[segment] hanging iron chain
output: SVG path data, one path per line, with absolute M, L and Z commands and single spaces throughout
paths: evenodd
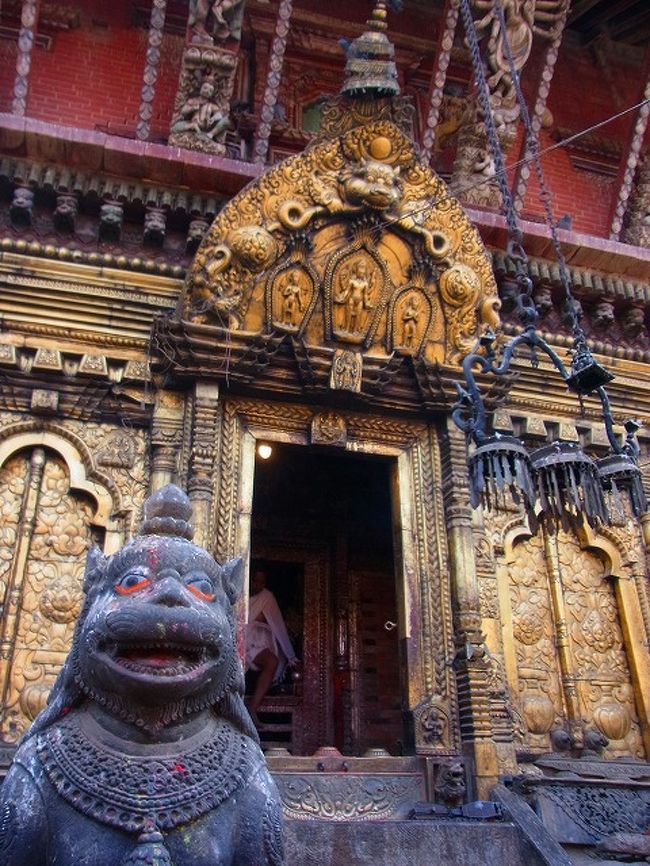
M 517 301 L 521 320 L 524 325 L 532 325 L 537 317 L 532 297 L 532 283 L 530 279 L 528 258 L 523 246 L 523 233 L 519 225 L 513 198 L 508 182 L 503 152 L 492 112 L 490 95 L 471 9 L 471 0 L 460 0 L 460 10 L 464 25 L 477 87 L 477 92 L 489 146 L 495 169 L 495 174 L 503 202 L 508 234 L 507 252 L 515 267 L 520 293 Z
M 502 0 L 495 0 L 495 6 L 501 30 L 504 49 L 516 95 L 525 132 L 526 141 L 539 183 L 539 196 L 543 206 L 559 268 L 562 283 L 572 324 L 572 332 L 576 341 L 582 345 L 587 341 L 579 321 L 580 317 L 578 313 L 566 262 L 560 243 L 553 211 L 551 195 L 547 185 L 541 162 L 539 140 L 534 130 L 527 104 L 522 91 L 519 73 L 516 67 L 507 33 L 507 27 Z
M 508 228 L 509 238 L 520 245 L 524 235 L 519 227 L 512 197 L 507 178 L 502 150 L 491 109 L 489 89 L 486 78 L 478 40 L 472 15 L 470 0 L 461 0 L 460 7 L 470 52 L 473 70 L 478 88 L 478 95 L 491 154 L 494 161 L 496 172 L 496 177 L 502 197 Z

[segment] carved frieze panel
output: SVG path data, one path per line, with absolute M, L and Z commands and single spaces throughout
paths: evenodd
M 0 740 L 15 744 L 47 699 L 47 695 L 69 650 L 73 624 L 80 610 L 82 578 L 86 551 L 91 543 L 113 545 L 123 537 L 126 524 L 132 533 L 139 518 L 148 478 L 145 431 L 117 429 L 107 424 L 57 423 L 35 419 L 27 422 L 10 412 L 0 413 L 0 441 L 6 456 L 0 470 L 0 595 L 2 606 L 0 614 Z
M 552 603 L 542 540 L 537 536 L 518 542 L 513 550 L 514 560 L 508 564 L 509 584 L 508 591 L 511 613 L 518 688 L 511 688 L 511 693 L 517 696 L 518 708 L 526 728 L 525 741 L 531 748 L 546 751 L 549 747 L 548 734 L 557 718 L 563 718 L 564 710 Z
M 0 660 L 2 703 L 0 719 L 0 736 L 6 743 L 15 743 L 25 731 L 37 713 L 44 707 L 49 691 L 70 647 L 74 621 L 80 610 L 85 553 L 92 539 L 92 520 L 94 508 L 86 498 L 71 494 L 67 469 L 61 458 L 41 448 L 19 454 L 7 463 L 0 474 L 3 495 L 15 500 L 20 518 L 21 541 L 15 538 L 13 548 L 13 567 L 2 576 L 6 599 L 2 614 L 2 656 Z M 10 541 L 12 519 L 2 530 L 3 540 Z M 20 502 L 15 492 L 21 486 L 23 492 Z
M 558 551 L 566 604 L 568 640 L 579 676 L 578 689 L 585 721 L 597 727 L 610 741 L 606 754 L 644 756 L 635 705 L 630 673 L 623 640 L 620 617 L 612 581 L 607 579 L 602 561 L 590 551 L 581 549 L 576 539 L 563 534 Z
M 421 776 L 395 773 L 373 776 L 366 773 L 308 774 L 281 773 L 274 776 L 280 791 L 285 817 L 293 819 L 322 819 L 334 821 L 364 821 L 391 818 L 405 817 L 412 802 L 423 799 L 425 795 Z
M 605 753 L 608 757 L 644 755 L 632 677 L 624 640 L 614 578 L 608 576 L 605 566 L 605 552 L 599 557 L 597 536 L 592 542 L 594 549 L 586 548 L 577 537 L 561 532 L 556 536 L 521 537 L 513 543 L 508 537 L 507 520 L 504 529 L 497 527 L 497 562 L 501 581 L 507 581 L 507 600 L 502 586 L 499 601 L 508 688 L 523 722 L 522 742 L 532 751 L 579 747 L 584 733 L 598 731 L 609 740 Z M 636 558 L 637 538 L 629 539 L 626 557 Z M 607 529 L 613 540 L 619 531 Z M 510 528 L 516 532 L 516 521 L 510 521 Z M 612 543 L 603 539 L 603 545 Z

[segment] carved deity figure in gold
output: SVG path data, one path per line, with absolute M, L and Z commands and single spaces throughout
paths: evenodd
M 279 292 L 281 299 L 281 324 L 292 327 L 296 327 L 298 323 L 298 317 L 304 308 L 304 304 L 302 294 L 302 286 L 296 272 L 291 272 L 285 281 L 279 286 Z
M 344 310 L 342 324 L 343 329 L 352 334 L 361 332 L 365 323 L 366 313 L 373 306 L 374 278 L 365 259 L 360 257 L 353 262 L 349 270 L 344 268 L 334 295 L 334 302 Z
M 401 317 L 402 327 L 402 345 L 406 348 L 411 349 L 415 348 L 416 341 L 418 333 L 418 326 L 421 316 L 421 298 L 416 295 L 411 295 L 408 300 Z

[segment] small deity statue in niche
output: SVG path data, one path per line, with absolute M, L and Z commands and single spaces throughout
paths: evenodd
M 359 392 L 361 388 L 362 378 L 362 359 L 361 355 L 355 352 L 343 350 L 336 350 L 332 367 L 330 386 L 335 389 Z
M 239 40 L 241 33 L 241 22 L 244 0 L 190 0 L 190 7 L 188 21 L 191 42 L 199 44 L 214 44 L 213 35 L 222 43 L 230 39 Z
M 224 114 L 214 98 L 216 90 L 214 80 L 207 78 L 202 83 L 198 95 L 187 99 L 180 109 L 178 118 L 171 127 L 171 134 L 194 133 L 199 139 L 205 139 L 211 142 L 216 141 L 225 134 L 230 122 L 228 114 Z
M 47 708 L 38 716 L 20 746 L 0 793 L 0 863 L 4 866 L 283 866 L 281 802 L 258 745 L 258 736 L 243 702 L 243 669 L 236 647 L 233 607 L 244 585 L 241 559 L 220 566 L 206 551 L 191 542 L 190 501 L 179 488 L 168 485 L 146 500 L 142 533 L 113 555 L 105 558 L 97 548 L 90 550 L 84 580 L 85 601 L 76 627 L 71 651 L 52 692 Z
M 429 708 L 424 714 L 421 719 L 421 725 L 424 732 L 423 740 L 428 744 L 439 746 L 444 745 L 446 737 L 447 725 L 447 721 L 446 717 L 439 708 L 434 706 Z
M 296 328 L 298 314 L 302 312 L 304 308 L 302 293 L 302 287 L 296 272 L 291 272 L 288 276 L 284 283 L 280 285 L 279 292 L 282 299 L 281 306 L 281 323 Z
M 419 296 L 411 294 L 401 315 L 402 327 L 402 343 L 405 348 L 414 348 L 417 335 L 418 326 L 421 315 L 421 300 Z
M 344 309 L 342 326 L 345 331 L 352 334 L 360 332 L 363 328 L 365 323 L 365 312 L 372 308 L 374 288 L 374 278 L 369 269 L 366 260 L 362 256 L 353 262 L 349 270 L 344 268 L 338 282 L 338 286 L 334 296 L 334 302 Z

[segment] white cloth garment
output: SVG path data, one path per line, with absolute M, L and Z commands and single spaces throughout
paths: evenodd
M 283 677 L 286 664 L 294 662 L 296 657 L 283 617 L 277 602 L 272 592 L 266 588 L 249 598 L 249 619 L 246 629 L 245 637 L 246 643 L 246 670 L 259 671 L 253 660 L 265 649 L 269 649 L 279 658 L 279 664 L 274 679 L 275 683 Z M 256 619 L 263 613 L 265 621 Z

